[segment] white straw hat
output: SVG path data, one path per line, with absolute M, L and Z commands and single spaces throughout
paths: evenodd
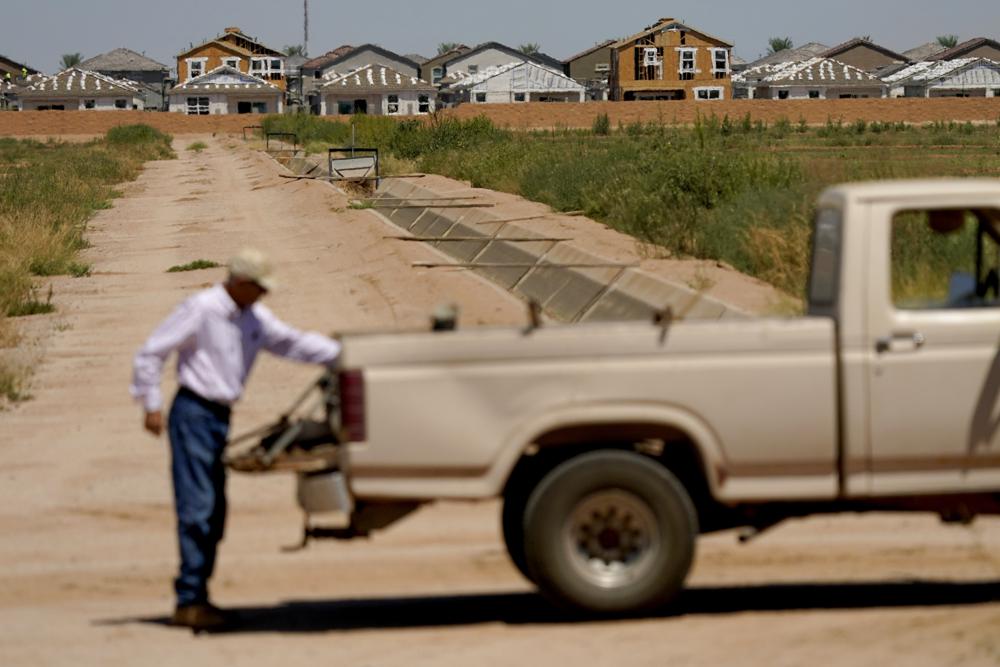
M 277 283 L 272 276 L 273 266 L 264 253 L 254 248 L 244 247 L 229 262 L 229 271 L 231 276 L 251 281 L 268 291 L 272 291 L 277 287 Z

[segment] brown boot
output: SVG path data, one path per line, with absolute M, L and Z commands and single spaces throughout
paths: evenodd
M 177 606 L 171 619 L 172 626 L 187 627 L 193 630 L 213 630 L 220 629 L 228 625 L 230 620 L 223 611 L 208 603 L 198 603 L 194 604 Z

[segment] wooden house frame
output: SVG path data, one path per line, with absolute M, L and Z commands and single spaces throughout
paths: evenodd
M 610 97 L 615 100 L 710 100 L 731 98 L 731 43 L 685 25 L 671 18 L 665 18 L 643 31 L 613 44 L 611 56 Z
M 223 66 L 227 66 L 249 75 L 262 79 L 284 91 L 287 87 L 287 74 L 285 70 L 286 55 L 280 51 L 268 47 L 243 33 L 238 27 L 229 27 L 217 38 L 191 48 L 177 56 L 177 70 L 178 84 L 183 84 Z

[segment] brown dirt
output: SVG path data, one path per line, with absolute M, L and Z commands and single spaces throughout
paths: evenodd
M 36 399 L 0 416 L 0 442 L 6 461 L 0 473 L 0 665 L 258 665 L 319 663 L 379 665 L 565 664 L 712 665 L 1000 664 L 1000 522 L 985 520 L 970 528 L 943 527 L 928 517 L 892 515 L 813 519 L 789 524 L 741 548 L 729 533 L 702 539 L 690 590 L 675 609 L 662 615 L 622 621 L 575 621 L 542 602 L 507 562 L 497 531 L 497 504 L 443 504 L 426 509 L 369 541 L 318 544 L 289 555 L 279 549 L 298 540 L 300 521 L 289 476 L 230 478 L 230 520 L 213 589 L 217 602 L 244 610 L 244 632 L 198 637 L 165 626 L 176 560 L 165 443 L 142 434 L 139 409 L 127 397 L 131 355 L 151 329 L 183 296 L 221 277 L 220 269 L 167 275 L 165 268 L 199 258 L 222 260 L 249 241 L 271 251 L 285 287 L 268 299 L 278 314 L 295 324 L 322 330 L 422 326 L 438 300 L 458 300 L 466 325 L 521 322 L 522 308 L 493 287 L 465 273 L 414 271 L 408 263 L 434 257 L 426 247 L 382 242 L 393 231 L 364 211 L 343 210 L 347 201 L 324 184 L 279 180 L 275 163 L 228 140 L 205 138 L 210 148 L 198 155 L 180 149 L 180 160 L 155 163 L 91 224 L 93 277 L 54 280 L 59 313 L 26 323 L 41 336 L 44 359 L 33 386 Z M 317 371 L 264 357 L 235 416 L 237 431 L 273 417 Z
M 822 125 L 832 120 L 848 123 L 857 120 L 919 124 L 940 121 L 991 123 L 1000 120 L 1000 97 L 988 98 L 926 98 L 814 100 L 731 100 L 707 102 L 686 101 L 670 102 L 593 102 L 573 104 L 534 103 L 528 104 L 467 104 L 443 111 L 441 115 L 460 118 L 487 116 L 498 125 L 524 129 L 577 128 L 589 129 L 598 115 L 607 114 L 613 127 L 634 122 L 692 124 L 698 117 L 717 116 L 741 121 L 748 113 L 752 119 L 773 123 L 783 118 L 797 124 L 801 119 L 811 125 Z M 102 135 L 110 128 L 121 124 L 145 123 L 174 135 L 209 133 L 240 134 L 243 127 L 259 124 L 259 117 L 240 115 L 189 116 L 177 113 L 127 111 L 111 112 L 77 111 L 24 111 L 20 112 L 0 112 L 0 136 L 21 136 Z

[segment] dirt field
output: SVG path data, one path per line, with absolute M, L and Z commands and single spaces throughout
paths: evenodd
M 886 122 L 903 122 L 920 125 L 931 122 L 961 122 L 994 123 L 1000 120 L 1000 97 L 988 98 L 936 98 L 801 100 L 730 100 L 707 102 L 688 101 L 594 102 L 574 104 L 534 103 L 476 105 L 468 104 L 442 111 L 443 116 L 463 119 L 486 116 L 499 126 L 523 129 L 579 128 L 590 129 L 599 114 L 608 114 L 612 127 L 636 122 L 692 124 L 700 116 L 728 116 L 732 119 L 740 119 L 749 114 L 752 119 L 773 123 L 783 118 L 797 124 L 800 119 L 811 125 L 825 125 L 829 120 L 850 123 L 858 120 Z M 123 111 L 115 112 L 71 111 L 0 112 L 0 136 L 31 136 L 102 135 L 111 127 L 122 124 L 145 123 L 172 134 L 213 133 L 240 134 L 245 126 L 259 124 L 259 117 L 244 115 L 189 116 L 177 113 Z
M 281 547 L 298 541 L 300 522 L 290 477 L 229 479 L 230 517 L 212 592 L 219 605 L 242 609 L 245 623 L 238 633 L 196 636 L 165 626 L 176 562 L 166 444 L 140 432 L 140 411 L 127 397 L 131 355 L 151 329 L 183 296 L 222 277 L 221 269 L 167 275 L 165 268 L 200 258 L 222 261 L 245 242 L 267 248 L 277 260 L 282 289 L 268 298 L 270 307 L 293 324 L 325 331 L 424 325 L 433 306 L 446 299 L 460 303 L 464 325 L 523 322 L 523 307 L 493 287 L 462 272 L 413 271 L 409 262 L 433 258 L 426 248 L 383 241 L 393 231 L 365 211 L 345 210 L 346 200 L 322 183 L 280 180 L 276 164 L 228 139 L 204 137 L 210 148 L 199 155 L 182 150 L 192 138 L 175 143 L 181 159 L 155 163 L 91 224 L 93 277 L 54 281 L 59 314 L 29 322 L 44 360 L 33 383 L 36 399 L 0 415 L 0 444 L 6 457 L 0 477 L 0 665 L 271 665 L 275 664 L 406 665 L 609 664 L 648 665 L 1000 665 L 1000 520 L 982 520 L 970 528 L 942 526 L 930 517 L 890 515 L 809 519 L 782 526 L 743 547 L 729 533 L 702 539 L 690 589 L 676 607 L 658 616 L 616 621 L 579 621 L 550 608 L 512 568 L 499 541 L 496 504 L 444 504 L 426 509 L 370 541 L 314 544 L 304 551 L 283 554 Z M 272 418 L 316 371 L 262 357 L 235 419 L 235 432 Z

